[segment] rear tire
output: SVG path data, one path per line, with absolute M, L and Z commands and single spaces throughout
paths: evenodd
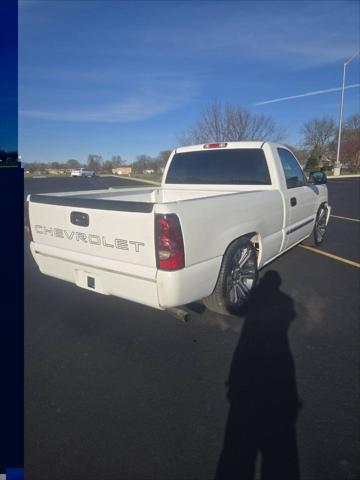
M 204 305 L 210 310 L 214 312 L 226 315 L 240 313 L 243 307 L 248 300 L 251 291 L 256 283 L 258 271 L 257 268 L 257 255 L 255 247 L 248 238 L 242 237 L 231 244 L 225 254 L 222 263 L 218 279 L 214 291 L 210 296 L 203 299 Z

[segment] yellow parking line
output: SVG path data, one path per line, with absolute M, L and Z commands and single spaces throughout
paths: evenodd
M 360 268 L 360 263 L 337 256 L 328 252 L 323 251 L 313 247 L 304 245 L 299 245 L 300 247 L 319 254 L 322 255 L 326 256 L 333 259 L 358 268 Z
M 357 219 L 346 217 L 334 215 L 331 215 L 332 218 L 342 219 L 345 220 L 357 222 L 360 222 L 360 219 Z

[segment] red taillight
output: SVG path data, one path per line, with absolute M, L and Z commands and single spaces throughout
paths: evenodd
M 25 230 L 26 230 L 29 241 L 32 242 L 33 240 L 31 228 L 30 224 L 29 213 L 29 202 L 27 201 L 25 202 L 24 211 L 24 222 Z
M 222 143 L 216 143 L 206 144 L 202 147 L 205 149 L 214 148 L 225 148 L 227 145 L 227 143 L 221 142 Z
M 185 264 L 184 255 L 184 249 L 182 233 L 180 223 L 177 215 L 173 214 L 164 215 L 159 214 L 155 216 L 155 229 L 156 247 L 157 267 L 162 270 L 170 271 L 184 268 Z

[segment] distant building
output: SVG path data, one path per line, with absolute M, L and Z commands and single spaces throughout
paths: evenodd
M 112 171 L 113 174 L 120 175 L 130 175 L 132 172 L 132 167 L 130 166 L 123 166 L 121 167 L 113 168 Z

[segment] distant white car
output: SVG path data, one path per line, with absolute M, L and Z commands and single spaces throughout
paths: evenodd
M 83 168 L 79 168 L 81 169 L 73 169 L 71 172 L 71 177 L 93 177 L 95 176 L 95 172 L 94 170 L 90 170 Z

